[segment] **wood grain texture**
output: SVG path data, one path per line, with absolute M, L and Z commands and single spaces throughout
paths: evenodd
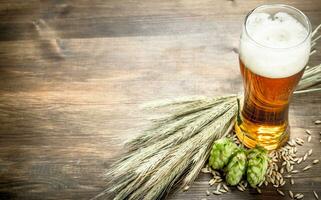
M 88 199 L 103 190 L 105 184 L 102 175 L 124 150 L 123 141 L 139 134 L 137 129 L 147 125 L 145 119 L 148 114 L 139 112 L 139 104 L 153 100 L 189 95 L 218 95 L 230 93 L 237 93 L 243 88 L 238 66 L 237 48 L 242 21 L 247 12 L 260 4 L 271 1 L 247 0 L 203 0 L 199 1 L 187 0 L 174 1 L 170 0 L 94 0 L 90 1 L 80 0 L 40 0 L 23 1 L 19 0 L 1 1 L 0 7 L 0 199 Z M 312 147 L 315 151 L 309 160 L 320 158 L 321 151 L 320 136 L 321 126 L 314 125 L 313 120 L 320 119 L 321 103 L 321 93 L 312 93 L 308 95 L 300 94 L 294 97 L 290 112 L 290 121 L 292 129 L 292 137 L 305 137 L 304 130 L 308 127 L 312 132 L 313 138 L 312 143 L 307 144 L 299 151 L 303 154 Z M 210 178 L 202 173 L 188 192 L 177 192 L 169 196 L 169 199 L 268 199 L 281 199 L 273 188 L 264 189 L 262 196 L 251 191 L 242 193 L 234 190 L 227 195 L 206 197 L 205 192 L 209 187 L 207 182 Z M 321 164 L 297 176 L 295 185 L 291 187 L 293 191 L 304 193 L 306 199 L 313 199 L 311 190 L 316 190 L 321 196 Z M 321 22 L 321 2 L 317 0 L 289 0 L 277 2 L 289 4 L 299 8 L 308 15 L 314 27 Z M 321 63 L 321 43 L 315 47 L 319 52 L 311 57 L 310 65 Z

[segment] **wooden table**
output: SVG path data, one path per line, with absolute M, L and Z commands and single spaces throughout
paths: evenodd
M 145 114 L 140 113 L 137 105 L 153 100 L 190 95 L 218 95 L 230 93 L 237 93 L 243 88 L 238 65 L 238 44 L 242 21 L 247 12 L 260 4 L 269 1 L 249 0 L 119 0 L 35 1 L 10 0 L 0 2 L 0 171 L 0 199 L 89 199 L 104 189 L 105 183 L 101 175 L 123 150 L 122 142 L 139 134 L 136 129 L 146 125 Z M 312 131 L 313 140 L 300 150 L 302 154 L 308 149 L 313 148 L 314 152 L 310 160 L 320 158 L 321 148 L 319 131 L 321 126 L 314 125 L 313 121 L 321 118 L 321 92 L 317 92 L 306 95 L 297 95 L 293 100 L 290 112 L 290 122 L 292 126 L 292 136 L 306 137 L 304 130 L 308 128 Z M 281 199 L 272 187 L 265 190 L 261 196 L 248 191 L 242 193 L 234 190 L 227 195 L 206 197 L 205 192 L 208 188 L 209 176 L 201 175 L 188 192 L 178 192 L 170 196 L 170 199 L 270 199 Z M 298 175 L 291 190 L 304 193 L 306 199 L 313 199 L 311 190 L 316 190 L 321 197 L 321 164 L 308 171 Z M 290 4 L 300 9 L 308 15 L 314 27 L 321 22 L 321 0 L 289 0 L 280 2 Z M 321 63 L 321 41 L 316 47 L 319 52 L 311 57 L 310 65 Z

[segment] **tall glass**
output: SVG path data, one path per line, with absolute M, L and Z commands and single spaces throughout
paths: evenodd
M 299 10 L 291 6 L 279 4 L 272 4 L 259 6 L 253 10 L 246 16 L 240 40 L 239 57 L 240 68 L 243 79 L 244 91 L 244 99 L 242 108 L 235 126 L 235 131 L 238 137 L 247 147 L 262 146 L 269 150 L 276 149 L 289 139 L 288 108 L 293 93 L 303 73 L 309 58 L 311 38 L 311 26 L 307 17 Z

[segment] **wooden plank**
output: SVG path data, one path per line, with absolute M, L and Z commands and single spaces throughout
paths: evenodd
M 40 18 L 31 22 L 21 23 L 16 22 L 4 23 L 0 23 L 0 41 L 24 40 L 31 39 L 42 39 L 55 30 L 56 38 L 93 38 L 110 37 L 143 36 L 174 35 L 178 35 L 198 33 L 218 33 L 218 30 L 222 30 L 235 29 L 235 25 L 239 31 L 245 14 L 237 15 L 227 15 L 209 16 L 148 16 L 106 17 L 78 19 L 46 19 Z M 321 12 L 314 12 L 308 15 L 315 28 L 319 22 Z M 225 28 L 221 29 L 223 25 Z
M 215 25 L 223 19 L 227 21 L 225 25 L 230 25 L 231 21 L 235 25 L 240 26 L 244 17 L 249 10 L 266 1 L 247 1 L 243 4 L 238 4 L 233 1 L 221 1 L 219 4 L 214 1 L 209 1 L 195 2 L 187 0 L 179 4 L 168 1 L 160 1 L 141 3 L 134 1 L 109 1 L 107 2 L 95 1 L 88 5 L 84 2 L 71 2 L 54 3 L 46 1 L 36 4 L 24 5 L 14 4 L 12 9 L 8 8 L 3 10 L 2 18 L 5 20 L 0 23 L 0 41 L 14 40 L 37 39 L 39 35 L 37 24 L 45 23 L 45 25 L 51 27 L 56 33 L 58 38 L 84 38 L 107 37 L 135 36 L 164 35 L 171 35 L 210 32 L 216 32 L 221 29 Z M 319 23 L 321 5 L 318 3 L 310 9 L 313 0 L 307 2 L 293 1 L 284 1 L 305 11 L 309 11 L 308 15 L 314 25 Z M 159 9 L 152 9 L 156 7 Z
M 50 18 L 61 19 L 71 18 L 76 19 L 107 17 L 145 16 L 213 16 L 219 16 L 236 14 L 237 15 L 242 14 L 244 15 L 254 8 L 261 4 L 272 2 L 268 0 L 250 0 L 242 2 L 223 0 L 214 1 L 208 0 L 197 1 L 185 0 L 181 0 L 180 2 L 156 0 L 152 1 L 126 0 L 111 0 L 107 1 L 97 0 L 93 0 L 89 3 L 85 0 L 69 0 L 59 1 L 41 0 L 43 1 L 34 0 L 26 2 L 19 0 L 13 0 L 9 2 L 5 1 L 0 2 L 1 17 L 8 21 L 13 20 L 17 22 L 25 22 L 36 16 L 41 18 L 48 19 Z M 315 0 L 298 1 L 296 0 L 282 0 L 275 3 L 283 3 L 291 5 L 300 9 L 303 11 L 314 12 L 319 12 L 321 7 L 319 2 Z
M 139 111 L 139 104 L 153 100 L 189 95 L 218 95 L 239 92 L 242 87 L 238 66 L 238 42 L 243 18 L 249 10 L 266 1 L 251 0 L 242 2 L 236 1 L 214 1 L 210 0 L 198 1 L 185 0 L 179 1 L 97 0 L 89 1 L 29 1 L 13 0 L 9 2 L 0 0 L 0 176 L 0 199 L 88 199 L 104 189 L 105 183 L 102 175 L 124 150 L 123 141 L 139 134 L 138 130 L 149 124 L 146 120 L 150 115 Z M 302 153 L 311 148 L 315 151 L 310 159 L 318 159 L 321 152 L 320 139 L 320 126 L 313 125 L 313 121 L 320 118 L 320 93 L 298 94 L 293 100 L 290 112 L 290 118 L 292 137 L 305 137 L 304 130 L 308 127 L 313 133 L 313 141 L 302 148 Z M 205 196 L 209 177 L 202 174 L 188 192 L 177 192 L 168 198 L 173 199 L 202 199 L 267 199 L 279 197 L 273 188 L 266 189 L 261 196 L 255 195 L 253 191 L 241 193 L 236 191 L 221 197 Z M 321 193 L 320 164 L 313 169 L 298 175 L 293 190 L 303 192 L 308 200 L 312 197 L 311 189 Z M 301 9 L 310 17 L 314 27 L 321 22 L 321 4 L 318 0 L 298 1 L 284 1 Z M 321 63 L 320 54 L 316 54 L 310 58 L 311 65 Z M 320 53 L 321 45 L 316 45 Z

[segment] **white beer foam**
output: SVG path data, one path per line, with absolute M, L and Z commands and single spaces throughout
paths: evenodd
M 266 13 L 252 13 L 248 18 L 246 24 L 248 33 L 253 40 L 252 40 L 243 32 L 240 44 L 240 57 L 243 63 L 253 72 L 264 77 L 275 78 L 279 78 L 288 77 L 297 73 L 302 70 L 305 66 L 307 64 L 310 52 L 310 38 L 303 43 L 302 42 L 307 37 L 308 33 L 307 29 L 298 21 L 290 15 L 284 12 L 280 12 L 273 15 Z

